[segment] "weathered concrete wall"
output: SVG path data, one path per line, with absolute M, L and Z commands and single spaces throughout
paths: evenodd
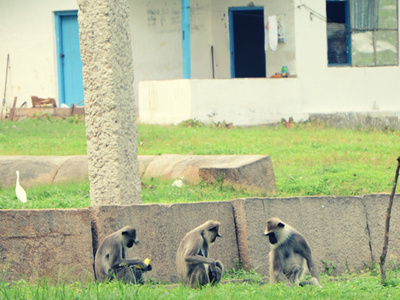
M 151 258 L 153 269 L 146 276 L 166 282 L 177 282 L 175 255 L 180 241 L 187 232 L 210 219 L 220 220 L 222 237 L 211 247 L 210 256 L 221 260 L 226 267 L 233 267 L 236 260 L 240 258 L 246 269 L 253 269 L 262 274 L 268 276 L 268 253 L 270 249 L 268 241 L 263 235 L 267 218 L 277 216 L 303 233 L 311 248 L 320 272 L 324 271 L 322 260 L 335 266 L 334 274 L 360 270 L 374 262 L 378 264 L 383 245 L 385 215 L 390 195 L 381 194 L 356 197 L 318 197 L 239 199 L 231 201 L 157 205 L 104 206 L 78 210 L 0 210 L 0 269 L 6 270 L 6 280 L 16 280 L 25 277 L 25 272 L 34 279 L 39 275 L 57 272 L 61 267 L 70 272 L 72 279 L 89 275 L 93 279 L 93 264 L 94 252 L 105 236 L 127 225 L 137 228 L 139 243 L 127 252 L 127 257 Z M 392 212 L 388 261 L 400 257 L 400 197 L 396 196 Z
M 128 6 L 126 0 L 78 0 L 79 12 L 78 16 L 81 53 L 83 65 L 83 81 L 85 100 L 87 146 L 90 183 L 90 197 L 93 205 L 126 204 L 141 203 L 140 192 L 140 180 L 138 174 L 137 145 L 137 128 L 134 103 L 132 53 L 128 22 Z
M 93 261 L 91 223 L 89 209 L 72 209 L 68 210 L 0 210 L 0 271 L 5 270 L 5 280 L 16 280 L 27 277 L 34 280 L 42 276 L 47 276 L 51 279 L 58 278 L 69 281 L 82 280 L 86 278 L 94 280 L 93 267 Z
M 145 275 L 152 278 L 168 282 L 178 282 L 176 267 L 176 252 L 180 242 L 186 233 L 210 219 L 221 221 L 220 233 L 223 237 L 218 239 L 210 248 L 210 257 L 220 259 L 226 267 L 230 268 L 234 266 L 234 262 L 238 259 L 238 252 L 232 203 L 228 202 L 205 202 L 203 203 L 192 203 L 165 205 L 142 205 L 120 206 L 104 206 L 97 208 L 92 208 L 94 221 L 99 243 L 109 234 L 118 230 L 127 225 L 132 226 L 137 229 L 139 243 L 128 250 L 127 257 L 138 257 L 144 260 L 146 257 L 150 257 L 153 270 Z
M 239 243 L 240 257 L 247 269 L 254 269 L 267 275 L 269 266 L 267 254 L 270 250 L 267 239 L 263 235 L 267 219 L 274 216 L 278 217 L 303 233 L 311 248 L 320 272 L 324 271 L 323 260 L 336 266 L 336 271 L 341 273 L 349 269 L 353 271 L 362 269 L 374 262 L 379 264 L 379 257 L 382 251 L 386 210 L 390 196 L 382 194 L 359 197 L 318 197 L 245 199 L 233 201 Z M 400 238 L 398 234 L 400 227 L 400 206 L 397 202 L 398 197 L 395 197 L 391 221 L 391 232 L 389 248 L 389 254 L 400 258 Z
M 400 124 L 399 119 L 400 115 L 400 111 L 389 111 L 385 112 L 379 111 L 374 111 L 370 112 L 350 112 L 328 113 L 311 113 L 309 117 L 309 121 L 319 121 L 323 122 L 329 126 L 337 128 L 360 129 L 367 129 L 384 130 L 382 129 L 400 130 Z

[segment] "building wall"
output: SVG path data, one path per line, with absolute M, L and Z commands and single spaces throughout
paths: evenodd
M 278 43 L 278 48 L 276 51 L 266 50 L 266 68 L 268 77 L 276 73 L 280 73 L 282 65 L 287 65 L 293 73 L 295 69 L 295 50 L 294 27 L 294 5 L 293 0 L 259 0 L 252 2 L 255 7 L 264 7 L 264 23 L 266 23 L 269 16 L 275 15 L 280 18 L 285 29 L 286 35 L 286 43 Z M 244 0 L 229 0 L 225 1 L 217 1 L 212 3 L 211 8 L 213 32 L 212 30 L 215 58 L 215 78 L 226 79 L 231 77 L 230 68 L 230 44 L 229 18 L 228 11 L 230 7 L 248 7 L 249 1 Z
M 58 99 L 58 90 L 57 73 L 54 11 L 71 10 L 78 10 L 77 2 L 73 0 L 44 0 L 40 1 L 0 1 L 0 35 L 1 39 L 0 56 L 0 72 L 1 92 L 3 97 L 7 59 L 7 54 L 10 54 L 9 69 L 7 84 L 6 96 L 7 106 L 12 106 L 14 97 L 18 97 L 17 106 L 18 108 L 25 100 L 30 108 L 31 104 L 31 96 L 34 95 L 41 97 L 52 97 Z
M 310 14 L 302 8 L 295 9 L 295 15 L 296 54 L 297 74 L 304 83 L 304 112 L 333 112 L 356 111 L 364 112 L 373 111 L 400 111 L 400 94 L 395 87 L 400 80 L 400 66 L 374 67 L 328 67 L 327 56 L 326 22 L 314 16 L 310 18 Z M 313 0 L 301 1 L 320 12 L 325 12 L 325 1 Z
M 148 111 L 143 107 L 139 107 L 140 121 L 155 120 L 171 120 L 170 103 L 176 103 L 175 96 L 180 94 L 187 103 L 179 105 L 189 110 L 178 113 L 183 117 L 195 117 L 207 120 L 209 112 L 216 112 L 227 121 L 234 121 L 238 114 L 230 115 L 232 103 L 238 103 L 240 95 L 242 105 L 251 98 L 252 107 L 242 107 L 241 118 L 235 123 L 251 124 L 261 122 L 269 123 L 295 115 L 307 118 L 308 113 L 322 112 L 369 111 L 400 111 L 399 94 L 395 88 L 400 79 L 400 67 L 327 67 L 327 52 L 326 22 L 311 14 L 300 4 L 305 4 L 324 16 L 325 12 L 325 1 L 315 0 L 253 0 L 254 6 L 264 6 L 264 16 L 277 15 L 282 21 L 286 34 L 285 43 L 279 43 L 277 51 L 266 50 L 267 78 L 281 70 L 282 65 L 288 65 L 290 75 L 296 75 L 298 83 L 291 81 L 278 82 L 274 79 L 259 80 L 255 79 L 211 82 L 212 70 L 211 45 L 214 50 L 214 70 L 216 79 L 230 79 L 229 21 L 228 7 L 248 6 L 248 0 L 213 1 L 209 0 L 191 0 L 191 58 L 193 79 L 206 80 L 204 84 L 197 82 L 194 86 L 210 85 L 194 95 L 194 89 L 189 91 L 190 98 L 185 98 L 187 89 L 175 91 L 181 84 L 175 82 L 169 87 L 164 81 L 157 95 L 152 93 L 151 107 L 157 111 Z M 30 96 L 51 97 L 58 99 L 54 11 L 79 9 L 75 0 L 45 0 L 41 1 L 0 1 L 0 35 L 2 42 L 0 49 L 0 83 L 4 88 L 7 53 L 11 53 L 6 96 L 7 106 L 11 107 L 14 96 L 18 97 L 17 107 L 25 101 L 31 106 Z M 135 83 L 135 102 L 140 106 L 149 101 L 148 91 L 138 89 L 141 81 L 152 81 L 152 90 L 158 90 L 156 80 L 178 80 L 182 78 L 181 1 L 143 0 L 145 1 L 129 0 Z M 284 107 L 278 103 L 286 98 Z M 182 119 L 174 119 L 172 123 L 179 123 Z M 213 98 L 213 106 L 208 105 Z M 255 119 L 254 112 L 259 112 Z M 240 91 L 232 93 L 240 87 Z
M 267 78 L 280 70 L 282 65 L 287 65 L 291 74 L 297 78 L 283 79 L 241 79 L 192 81 L 189 95 L 180 97 L 183 101 L 191 103 L 191 117 L 204 121 L 221 121 L 232 122 L 237 125 L 252 125 L 278 122 L 282 118 L 294 117 L 295 121 L 307 119 L 310 113 L 354 112 L 400 112 L 400 94 L 395 87 L 400 80 L 400 66 L 372 67 L 328 67 L 327 54 L 327 42 L 325 14 L 325 1 L 315 0 L 273 0 L 269 1 L 254 1 L 254 6 L 264 6 L 264 19 L 273 14 L 280 17 L 285 28 L 286 36 L 285 43 L 280 43 L 276 51 L 266 50 Z M 233 6 L 247 6 L 247 1 L 215 1 L 211 7 L 212 31 L 215 59 L 215 74 L 218 79 L 230 79 L 229 26 L 228 7 Z M 163 94 L 158 94 L 158 98 L 140 99 L 140 103 L 152 100 L 152 108 L 157 108 L 159 103 L 170 103 L 174 90 Z M 140 109 L 140 121 L 159 124 L 160 116 L 169 114 L 168 110 L 164 111 L 160 110 L 150 118 L 148 112 Z M 312 14 L 302 4 L 312 8 L 316 13 Z M 179 123 L 183 119 L 176 119 L 173 123 Z M 318 17 L 317 12 L 323 16 Z M 191 58 L 195 60 L 193 53 Z M 157 81 L 151 84 L 157 85 Z
M 170 1 L 150 0 L 140 1 L 132 0 L 128 0 L 130 8 L 130 25 L 132 41 L 134 75 L 135 95 L 138 95 L 138 82 L 142 80 L 159 80 L 168 78 L 173 79 L 182 78 L 182 54 L 181 31 L 181 0 L 175 0 Z
M 153 124 L 177 124 L 184 120 L 193 119 L 199 120 L 205 123 L 220 122 L 232 123 L 236 125 L 257 125 L 278 122 L 283 118 L 288 119 L 292 116 L 295 121 L 308 119 L 308 114 L 302 112 L 303 108 L 302 100 L 303 90 L 303 81 L 298 78 L 270 79 L 249 78 L 241 79 L 207 79 L 148 81 L 143 81 L 138 84 L 141 92 L 139 102 L 140 107 L 139 122 Z
M 184 79 L 179 80 L 144 81 L 139 82 L 140 96 L 140 110 L 144 112 L 142 119 L 139 111 L 139 122 L 154 124 L 176 124 L 183 120 L 187 120 L 192 118 L 192 117 L 191 84 L 190 80 Z

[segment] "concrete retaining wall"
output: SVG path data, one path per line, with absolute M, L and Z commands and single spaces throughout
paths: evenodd
M 379 263 L 379 257 L 383 249 L 385 216 L 390 195 L 381 194 L 358 197 L 320 197 L 245 199 L 233 201 L 235 212 L 240 254 L 245 267 L 249 269 L 256 268 L 259 273 L 267 274 L 269 266 L 266 255 L 270 248 L 262 234 L 265 228 L 267 217 L 277 216 L 303 233 L 311 248 L 320 272 L 324 270 L 323 260 L 336 266 L 335 272 L 341 273 L 347 270 L 359 270 L 371 265 L 371 262 Z M 389 249 L 389 256 L 400 257 L 400 207 L 397 202 L 400 197 L 396 196 L 392 210 Z
M 109 234 L 116 231 L 128 224 L 137 229 L 139 243 L 128 250 L 127 257 L 138 257 L 144 260 L 147 257 L 151 258 L 153 270 L 146 275 L 167 282 L 177 282 L 178 278 L 176 270 L 176 251 L 181 240 L 187 232 L 204 223 L 210 218 L 221 222 L 220 232 L 223 237 L 215 242 L 210 249 L 210 257 L 218 258 L 228 267 L 232 268 L 239 257 L 236 236 L 233 208 L 231 202 L 208 202 L 204 203 L 192 203 L 165 205 L 135 205 L 123 207 L 119 206 L 104 206 L 92 210 L 99 243 Z
M 372 262 L 378 263 L 383 245 L 385 215 L 390 195 L 369 195 L 360 197 L 321 197 L 240 199 L 229 201 L 157 205 L 105 206 L 74 210 L 0 210 L 0 270 L 6 270 L 6 280 L 18 280 L 27 276 L 33 279 L 46 274 L 54 274 L 61 270 L 67 270 L 71 280 L 78 280 L 84 277 L 94 278 L 93 271 L 94 254 L 98 245 L 106 235 L 128 225 L 134 226 L 137 230 L 140 243 L 128 251 L 127 257 L 151 258 L 153 269 L 147 276 L 165 282 L 178 282 L 175 264 L 175 254 L 180 241 L 187 232 L 210 219 L 220 220 L 222 237 L 211 248 L 210 257 L 218 258 L 229 268 L 233 267 L 236 260 L 241 259 L 246 269 L 256 269 L 260 274 L 268 275 L 268 259 L 269 245 L 263 234 L 267 218 L 277 216 L 303 233 L 310 245 L 320 272 L 324 271 L 323 260 L 336 267 L 335 272 L 341 273 L 349 269 L 353 271 L 363 269 Z M 400 256 L 400 230 L 399 197 L 396 196 L 392 212 L 388 260 Z
M 30 278 L 34 280 L 42 276 L 47 276 L 51 278 L 69 278 L 73 281 L 89 277 L 94 280 L 91 223 L 89 209 L 49 210 L 0 210 L 0 272 L 4 270 L 5 280 L 16 280 Z
M 309 118 L 310 121 L 321 121 L 331 127 L 338 128 L 356 129 L 383 130 L 387 129 L 392 130 L 400 130 L 400 121 L 399 123 L 400 111 L 377 111 L 363 112 L 347 112 L 325 113 L 310 113 Z

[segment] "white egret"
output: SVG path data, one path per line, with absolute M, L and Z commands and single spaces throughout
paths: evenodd
M 22 187 L 19 182 L 19 172 L 17 169 L 16 173 L 17 177 L 16 182 L 16 186 L 15 190 L 16 194 L 18 200 L 24 203 L 28 202 L 27 201 L 27 196 L 25 191 Z

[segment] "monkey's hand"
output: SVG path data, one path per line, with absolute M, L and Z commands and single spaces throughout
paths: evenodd
M 222 263 L 218 260 L 217 262 L 216 260 L 216 267 L 220 268 L 222 273 L 223 271 L 223 267 Z
M 211 264 L 210 262 L 209 273 L 210 281 L 211 281 L 217 277 L 216 262 L 212 262 Z
M 148 264 L 146 269 L 143 270 L 146 271 L 151 271 L 152 269 L 152 267 L 150 263 L 149 266 Z
M 136 268 L 140 269 L 144 269 L 142 270 L 147 271 L 148 265 L 146 264 L 142 261 L 135 265 L 136 267 Z

